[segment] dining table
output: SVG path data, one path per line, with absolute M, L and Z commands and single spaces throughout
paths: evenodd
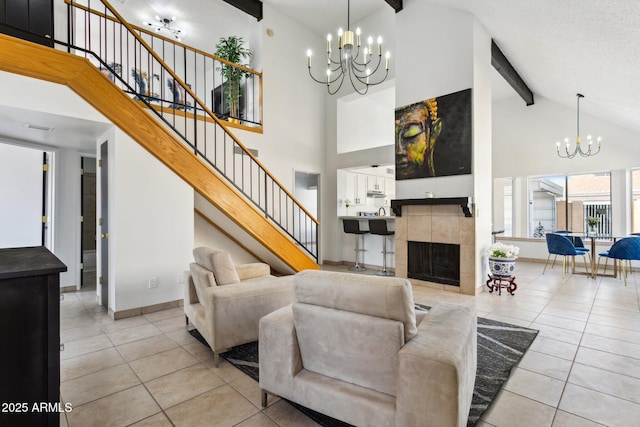
M 568 237 L 575 244 L 577 240 L 576 237 L 581 239 L 590 241 L 590 271 L 583 272 L 575 271 L 575 256 L 572 261 L 572 273 L 588 275 L 595 279 L 598 276 L 596 258 L 596 241 L 599 240 L 601 241 L 606 240 L 611 241 L 611 244 L 615 243 L 621 237 L 613 236 L 609 234 L 587 233 L 556 233 Z M 614 257 L 613 262 L 613 274 L 600 274 L 601 277 L 610 277 L 617 278 L 617 261 Z

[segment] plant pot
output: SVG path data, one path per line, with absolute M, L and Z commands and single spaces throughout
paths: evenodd
M 514 276 L 515 270 L 515 266 L 516 258 L 501 258 L 489 257 L 489 264 L 490 272 L 489 274 L 495 277 L 510 278 Z

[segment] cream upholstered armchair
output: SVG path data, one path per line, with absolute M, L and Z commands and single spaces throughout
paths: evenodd
M 219 364 L 219 354 L 234 346 L 258 340 L 258 325 L 261 317 L 279 308 L 290 304 L 294 301 L 293 276 L 275 277 L 270 274 L 270 267 L 263 263 L 257 263 L 234 265 L 229 252 L 206 247 L 200 247 L 193 250 L 195 262 L 190 265 L 190 269 L 186 274 L 186 284 L 184 300 L 184 307 L 187 323 L 191 322 L 205 339 L 214 352 L 215 366 Z
M 297 302 L 261 318 L 259 343 L 260 385 L 263 392 L 262 403 L 266 407 L 268 393 L 277 395 L 324 414 L 357 426 L 466 426 L 475 382 L 477 350 L 475 310 L 469 307 L 443 303 L 436 305 L 425 315 L 420 315 L 416 321 L 411 284 L 407 280 L 320 271 L 305 271 L 295 275 L 294 280 Z

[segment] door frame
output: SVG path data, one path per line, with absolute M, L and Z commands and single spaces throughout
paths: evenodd
M 299 199 L 299 195 L 296 194 L 297 190 L 297 174 L 315 175 L 317 180 L 316 201 L 316 218 L 320 223 L 320 219 L 322 210 L 321 199 L 322 201 L 321 192 L 321 172 L 313 172 L 293 169 L 293 188 L 292 193 L 296 199 Z M 322 239 L 320 226 L 318 226 L 317 233 L 317 242 L 316 240 L 317 248 L 317 261 L 320 265 L 322 262 L 322 258 L 321 243 Z
M 99 155 L 98 168 L 100 179 L 100 217 L 98 225 L 100 228 L 100 267 L 98 283 L 100 287 L 98 293 L 100 305 L 104 306 L 108 311 L 109 307 L 109 246 L 109 218 L 108 214 L 109 210 L 108 171 L 109 167 L 108 156 L 108 139 L 100 144 Z

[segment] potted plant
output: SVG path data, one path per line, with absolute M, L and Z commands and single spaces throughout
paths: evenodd
M 239 102 L 242 91 L 241 83 L 243 78 L 251 77 L 251 73 L 245 71 L 229 64 L 222 62 L 217 70 L 221 72 L 224 79 L 223 90 L 226 101 L 230 107 L 230 121 L 239 119 Z M 221 37 L 216 47 L 215 55 L 231 63 L 244 66 L 248 66 L 248 64 L 242 64 L 242 60 L 251 58 L 252 52 L 244 46 L 244 41 L 242 37 L 230 36 L 228 37 Z
M 515 262 L 520 249 L 515 246 L 497 242 L 490 246 L 487 252 L 489 259 L 490 275 L 495 277 L 508 278 L 513 277 L 515 270 Z
M 588 229 L 589 227 L 588 233 L 590 236 L 596 234 L 596 228 L 600 221 L 600 218 L 594 217 L 587 217 L 586 222 L 587 220 Z

